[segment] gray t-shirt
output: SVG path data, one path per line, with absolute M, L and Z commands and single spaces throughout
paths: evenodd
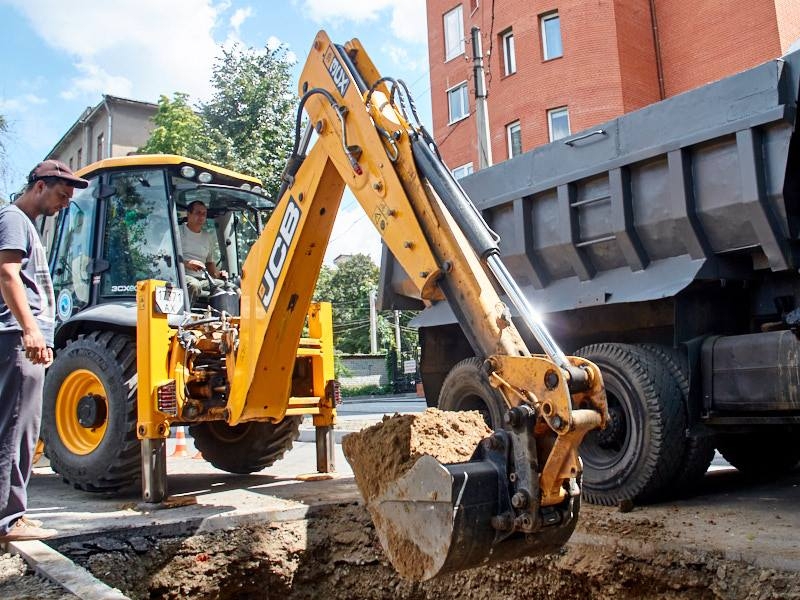
M 22 254 L 20 277 L 25 288 L 29 305 L 48 346 L 53 346 L 54 322 L 54 309 L 55 305 L 53 289 L 45 252 L 33 223 L 24 212 L 14 205 L 10 205 L 0 208 L 0 250 L 19 250 Z M 4 299 L 0 295 L 0 333 L 11 332 L 21 332 L 22 328 L 6 304 Z

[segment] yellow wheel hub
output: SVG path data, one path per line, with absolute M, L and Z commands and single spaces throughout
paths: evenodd
M 59 390 L 56 400 L 55 412 L 57 429 L 60 440 L 70 452 L 80 455 L 87 455 L 96 449 L 103 439 L 107 428 L 108 402 L 105 388 L 97 376 L 91 371 L 84 369 L 79 369 L 69 374 L 64 380 Z M 90 427 L 86 427 L 80 423 L 78 415 L 79 404 L 86 396 L 91 396 L 93 401 L 97 404 L 102 416 L 101 421 Z

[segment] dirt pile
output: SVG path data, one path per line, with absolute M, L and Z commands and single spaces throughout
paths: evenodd
M 450 493 L 450 483 L 434 485 L 432 478 L 424 477 L 426 485 L 419 486 L 416 475 L 412 484 L 399 481 L 423 456 L 429 456 L 444 464 L 463 462 L 470 458 L 481 440 L 492 434 L 478 411 L 462 412 L 447 412 L 430 408 L 420 414 L 385 417 L 383 422 L 343 438 L 343 451 L 353 470 L 356 481 L 375 525 L 381 544 L 392 564 L 403 577 L 415 581 L 427 579 L 441 570 L 450 546 L 452 523 L 452 508 L 445 496 Z M 427 533 L 436 532 L 431 540 Z
M 422 455 L 430 455 L 442 463 L 447 464 L 469 460 L 480 440 L 492 434 L 478 411 L 449 412 L 428 407 L 423 413 L 410 415 L 397 415 L 386 417 L 379 423 L 359 432 L 347 435 L 343 440 L 343 451 L 353 470 L 357 485 L 367 504 L 408 471 Z

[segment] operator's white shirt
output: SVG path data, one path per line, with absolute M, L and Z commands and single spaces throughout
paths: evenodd
M 184 260 L 198 260 L 204 264 L 214 262 L 213 256 L 213 252 L 215 241 L 210 232 L 206 231 L 196 233 L 188 229 L 187 225 L 183 223 L 180 228 L 181 240 Z

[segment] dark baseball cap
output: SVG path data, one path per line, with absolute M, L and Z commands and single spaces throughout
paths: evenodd
M 63 180 L 69 185 L 76 188 L 86 188 L 89 183 L 87 180 L 75 176 L 72 170 L 63 162 L 53 159 L 49 159 L 39 163 L 28 175 L 28 184 L 32 183 L 38 180 L 50 177 L 55 177 Z

